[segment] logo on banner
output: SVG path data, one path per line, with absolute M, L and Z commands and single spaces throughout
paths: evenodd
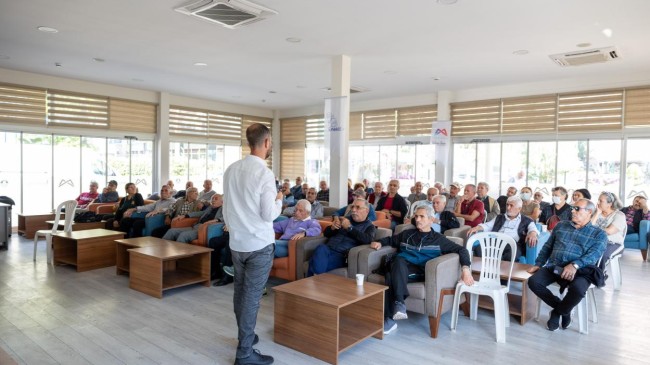
M 430 143 L 438 145 L 448 145 L 450 141 L 451 121 L 433 121 L 432 126 L 432 130 L 430 139 Z
M 444 136 L 448 136 L 448 133 L 446 128 L 441 129 L 439 128 L 435 130 L 434 135 L 438 135 L 442 134 Z
M 332 116 L 330 116 L 330 118 L 328 120 L 328 130 L 331 132 L 338 131 L 342 131 L 342 128 L 339 122 L 336 117 Z

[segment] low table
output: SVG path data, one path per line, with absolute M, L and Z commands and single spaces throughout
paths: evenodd
M 289 347 L 332 364 L 337 364 L 339 354 L 367 338 L 372 337 L 383 339 L 384 293 L 386 286 L 365 282 L 363 286 L 357 286 L 355 280 L 331 274 L 321 274 L 274 287 L 275 294 L 274 317 L 274 342 Z
M 165 240 L 164 239 L 148 236 L 144 237 L 115 240 L 116 246 L 116 275 L 127 274 L 130 270 L 130 253 L 127 251 L 132 248 L 136 248 L 161 245 L 169 243 L 175 243 L 172 241 Z
M 47 220 L 52 220 L 56 217 L 54 213 L 48 213 L 44 214 L 32 214 L 28 215 L 18 214 L 18 227 L 17 232 L 21 235 L 28 239 L 33 239 L 36 231 L 43 229 L 47 229 Z
M 205 286 L 210 287 L 210 253 L 213 249 L 205 247 L 173 242 L 166 242 L 159 245 L 152 245 L 144 247 L 128 249 L 130 256 L 130 280 L 129 287 L 157 298 L 162 298 L 163 291 L 196 283 L 201 283 Z
M 91 230 L 75 231 L 68 233 L 62 232 L 52 235 L 53 255 L 54 264 L 68 264 L 76 266 L 78 272 L 86 271 L 115 265 L 116 256 L 114 240 L 124 238 L 124 233 L 122 232 L 103 229 L 89 229 Z
M 524 325 L 528 320 L 534 316 L 535 311 L 536 297 L 528 287 L 527 283 L 532 274 L 528 274 L 527 270 L 534 265 L 518 263 L 516 262 L 513 267 L 511 278 L 511 282 L 518 282 L 522 284 L 522 291 L 520 295 L 511 291 L 508 295 L 509 313 L 520 317 L 520 324 Z M 482 265 L 480 257 L 474 257 L 472 263 L 472 272 L 476 278 L 480 273 Z M 479 307 L 492 310 L 494 309 L 493 303 L 489 297 L 481 296 L 479 300 Z M 501 279 L 507 279 L 507 272 L 509 269 L 510 262 L 501 261 Z
M 79 231 L 83 230 L 94 229 L 105 228 L 106 224 L 106 221 L 100 221 L 96 222 L 84 222 L 82 223 L 72 222 L 72 231 Z M 47 229 L 52 229 L 54 225 L 54 220 L 46 220 Z M 63 230 L 64 228 L 65 220 L 59 220 L 59 229 Z

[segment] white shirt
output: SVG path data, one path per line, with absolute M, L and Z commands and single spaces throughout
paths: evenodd
M 502 227 L 499 232 L 504 233 L 509 236 L 513 238 L 515 242 L 518 242 L 520 238 L 517 230 L 521 221 L 521 214 L 519 214 L 513 219 L 509 218 L 507 214 L 504 215 L 506 219 Z M 495 218 L 488 222 L 479 224 L 483 229 L 484 232 L 492 232 L 496 220 L 496 216 Z M 539 233 L 535 224 L 534 221 L 528 224 L 527 233 L 536 232 L 539 236 Z
M 274 242 L 275 236 L 272 224 L 273 220 L 279 216 L 282 206 L 282 200 L 276 200 L 277 191 L 274 174 L 262 159 L 253 155 L 248 155 L 243 159 L 232 164 L 228 167 L 224 175 L 223 215 L 229 230 L 231 249 L 240 252 L 251 252 L 259 250 Z

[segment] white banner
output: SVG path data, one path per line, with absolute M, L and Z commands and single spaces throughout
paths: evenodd
M 442 145 L 449 145 L 450 141 L 451 127 L 451 121 L 433 121 L 432 125 L 431 144 Z

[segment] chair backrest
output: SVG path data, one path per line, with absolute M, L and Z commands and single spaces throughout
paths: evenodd
M 458 219 L 459 225 L 460 226 L 462 227 L 464 224 L 465 226 L 465 219 L 461 217 L 456 217 L 457 221 Z
M 390 237 L 392 235 L 392 231 L 390 229 L 379 227 L 377 227 L 373 240 L 379 240 L 386 237 Z
M 377 220 L 385 219 L 389 219 L 385 212 L 380 211 L 376 211 L 375 213 L 377 218 Z
M 78 204 L 76 200 L 69 200 L 62 203 L 57 207 L 55 217 L 54 224 L 52 230 L 52 234 L 56 234 L 58 232 L 58 228 L 62 212 L 65 216 L 64 220 L 64 227 L 63 232 L 68 233 L 72 231 L 72 225 L 75 214 L 75 211 Z
M 510 246 L 511 252 L 516 252 L 517 248 L 514 239 L 506 234 L 495 232 L 482 232 L 472 236 L 467 242 L 466 247 L 472 258 L 472 247 L 475 241 L 479 241 L 482 253 L 481 261 L 481 267 L 480 282 L 497 286 L 501 285 L 501 264 L 503 252 L 505 251 L 506 247 Z M 510 279 L 515 260 L 509 261 L 509 269 L 507 275 L 508 279 L 507 288 L 510 284 Z
M 394 234 L 396 235 L 400 233 L 405 230 L 411 229 L 415 229 L 416 227 L 412 224 L 408 223 L 407 225 L 406 223 L 404 224 L 396 225 Z

